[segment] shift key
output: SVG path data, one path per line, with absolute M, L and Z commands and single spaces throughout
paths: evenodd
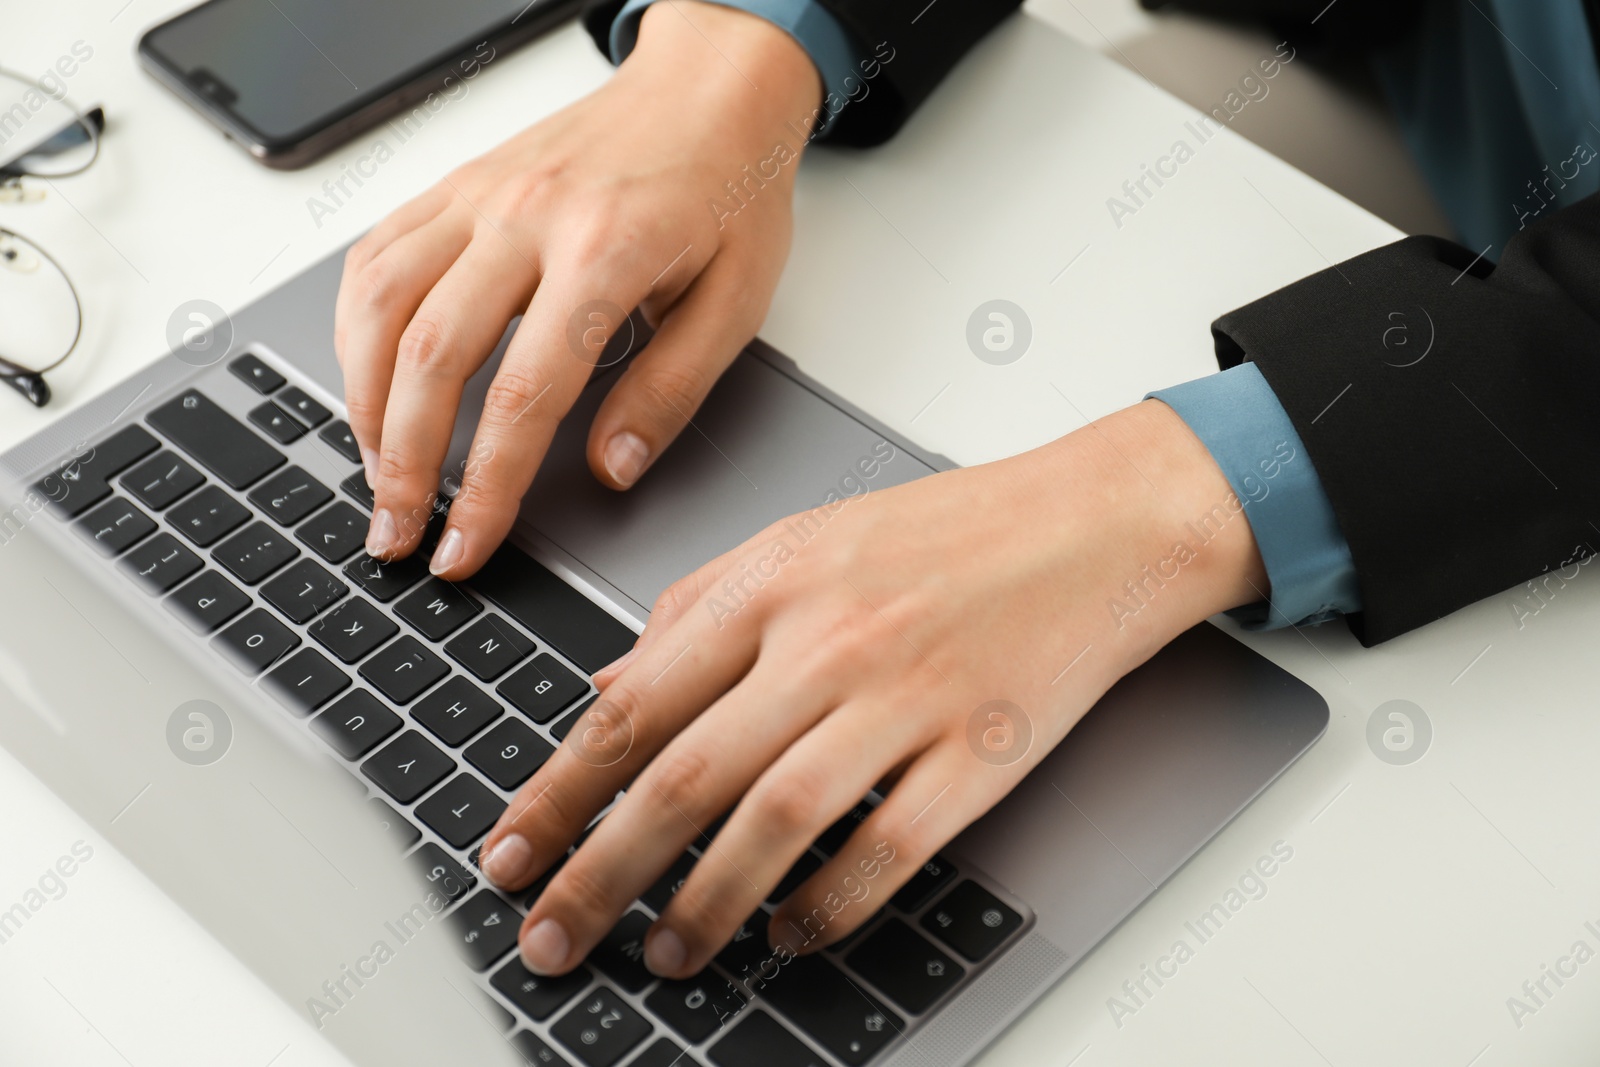
M 860 1067 L 903 1032 L 903 1020 L 859 987 L 830 962 L 818 954 L 794 958 L 771 979 L 746 979 L 750 987 L 808 1035 L 850 1067 Z
M 242 423 L 197 390 L 191 389 L 149 413 L 146 421 L 233 489 L 244 489 L 286 462 L 285 456 Z

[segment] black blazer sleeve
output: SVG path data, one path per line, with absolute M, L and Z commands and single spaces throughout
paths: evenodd
M 855 91 L 857 99 L 845 105 L 827 138 L 830 143 L 857 146 L 872 146 L 890 139 L 965 53 L 987 32 L 1020 6 L 1020 0 L 857 0 L 818 0 L 844 27 L 857 44 L 864 61 L 874 64 L 864 97 L 856 86 L 826 86 L 823 91 L 834 93 L 836 103 Z M 625 0 L 586 0 L 582 15 L 583 23 L 602 51 L 609 55 L 609 29 Z
M 1364 645 L 1381 642 L 1491 594 L 1540 577 L 1539 596 L 1548 597 L 1600 543 L 1600 421 L 1594 413 L 1600 397 L 1600 194 L 1531 224 L 1508 243 L 1498 267 L 1451 242 L 1429 237 L 1408 238 L 1322 271 L 1224 316 L 1212 324 L 1219 360 L 1225 368 L 1252 359 L 1267 379 L 1303 439 L 1351 549 L 1365 610 L 1348 621 Z
M 1246 22 L 1262 22 L 1300 46 L 1319 46 L 1338 51 L 1366 51 L 1389 43 L 1408 32 L 1416 23 L 1424 8 L 1424 0 L 1325 0 L 1139 0 L 1146 9 L 1177 8 L 1203 16 Z

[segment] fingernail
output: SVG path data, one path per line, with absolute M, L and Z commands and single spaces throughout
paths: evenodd
M 547 918 L 540 921 L 522 937 L 519 947 L 523 965 L 535 974 L 546 975 L 552 973 L 563 964 L 570 950 L 570 939 L 560 925 L 552 919 Z
M 525 873 L 532 859 L 532 850 L 527 840 L 521 834 L 511 833 L 501 838 L 487 854 L 480 857 L 480 866 L 489 880 L 499 886 L 505 887 L 518 881 Z
M 378 464 L 378 458 L 374 449 L 363 446 L 360 451 L 366 479 L 369 487 L 375 487 Z
M 393 518 L 387 509 L 378 509 L 374 514 L 365 546 L 368 554 L 377 557 L 384 556 L 391 551 L 397 536 L 397 529 Z
M 672 929 L 661 929 L 655 933 L 646 945 L 644 961 L 648 970 L 660 977 L 671 977 L 676 975 L 683 966 L 686 959 L 686 948 L 681 938 Z
M 649 448 L 642 439 L 631 432 L 624 431 L 614 435 L 607 444 L 604 457 L 607 470 L 614 480 L 623 486 L 631 486 L 641 475 L 649 456 Z
M 454 567 L 460 560 L 463 554 L 464 539 L 458 530 L 453 527 L 447 530 L 434 551 L 429 568 L 431 573 L 438 575 Z

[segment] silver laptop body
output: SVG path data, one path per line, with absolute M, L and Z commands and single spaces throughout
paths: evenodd
M 764 986 L 730 956 L 684 999 L 727 1003 L 729 980 L 755 998 L 705 1032 L 662 1010 L 660 989 L 613 961 L 570 990 L 527 990 L 516 982 L 513 932 L 528 900 L 494 898 L 473 870 L 475 842 L 441 829 L 434 797 L 450 787 L 510 798 L 468 750 L 504 722 L 551 745 L 592 694 L 587 675 L 643 625 L 656 594 L 674 579 L 783 516 L 820 505 L 864 456 L 894 452 L 867 485 L 879 489 L 948 467 L 802 376 L 790 361 L 757 341 L 729 370 L 687 432 L 634 491 L 618 495 L 595 484 L 583 461 L 584 434 L 611 376 L 600 373 L 565 424 L 527 500 L 509 552 L 538 572 L 533 592 L 494 587 L 505 566 L 466 588 L 477 614 L 437 640 L 401 610 L 425 578 L 360 574 L 361 550 L 323 556 L 335 509 L 361 509 L 358 462 L 337 442 L 343 389 L 330 338 L 341 257 L 336 254 L 235 316 L 228 354 L 199 367 L 169 355 L 0 457 L 0 722 L 4 745 L 356 1064 L 531 1062 L 605 1067 L 677 1062 L 848 1065 L 965 1064 L 1184 864 L 1323 733 L 1328 709 L 1312 690 L 1208 624 L 1190 631 L 1113 689 L 1011 795 L 955 841 L 865 931 L 811 965 L 803 978 Z M 444 672 L 420 697 L 370 697 L 391 729 L 375 742 L 316 722 L 372 683 L 361 667 L 402 639 L 418 643 Z M 474 689 L 505 707 L 471 737 L 446 740 L 419 709 L 447 683 Z M 218 414 L 284 460 L 248 484 L 229 460 L 188 451 Z M 274 576 L 309 560 L 349 588 L 305 621 L 267 597 Z M 349 663 L 334 653 L 323 619 L 359 598 L 397 633 Z M 332 665 L 337 694 L 305 709 L 263 681 L 306 649 Z M 223 578 L 249 601 L 212 631 L 167 603 L 205 573 Z M 523 711 L 499 687 L 538 660 L 577 683 L 561 708 Z M 451 766 L 415 796 L 372 764 L 405 736 Z M 455 640 L 491 617 L 520 659 L 486 679 Z M 291 468 L 327 492 L 312 511 L 275 522 L 274 496 L 256 491 Z M 203 491 L 250 514 L 203 546 L 186 534 Z M 497 356 L 469 384 L 446 472 L 460 469 Z M 583 605 L 584 632 L 573 636 L 539 613 L 551 576 Z M 256 526 L 295 558 L 261 577 L 235 539 Z M 159 457 L 175 457 L 201 478 L 169 500 Z M 70 521 L 50 501 L 102 483 L 106 491 Z M 895 962 L 858 957 L 891 922 L 900 932 Z M 285 632 L 295 643 L 262 669 L 247 644 Z M 595 1024 L 620 1002 L 628 1034 Z M 290 423 L 273 428 L 259 411 L 272 403 Z M 263 632 L 218 638 L 256 616 Z M 164 592 L 150 592 L 155 580 L 187 568 Z M 104 538 L 82 519 L 109 515 Z

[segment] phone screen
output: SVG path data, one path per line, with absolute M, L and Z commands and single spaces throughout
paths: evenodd
M 203 95 L 230 112 L 269 141 L 292 140 L 320 126 L 357 101 L 382 95 L 383 91 L 483 41 L 531 6 L 528 0 L 212 0 L 151 31 L 144 46 Z

